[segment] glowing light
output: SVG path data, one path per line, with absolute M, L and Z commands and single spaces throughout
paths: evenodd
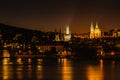
M 114 56 L 115 54 L 115 52 L 113 50 L 111 53 L 111 56 Z
M 8 51 L 9 50 L 3 50 L 3 57 L 10 57 L 10 55 Z
M 4 65 L 3 68 L 3 79 L 5 79 L 5 80 L 9 78 L 9 71 L 8 66 Z
M 30 65 L 32 61 L 31 58 L 28 58 L 28 62 Z
M 23 77 L 23 72 L 22 74 L 23 66 L 18 66 L 16 70 L 18 71 L 16 71 L 17 77 L 17 78 L 21 80 Z
M 23 64 L 22 59 L 20 58 L 17 59 L 18 64 Z
M 41 80 L 43 77 L 43 72 L 42 74 L 43 66 L 39 64 L 42 64 L 43 60 L 44 59 L 38 59 L 37 61 L 38 63 L 37 68 L 37 72 L 36 76 L 37 74 L 37 79 Z
M 32 70 L 32 66 L 30 65 L 28 65 L 28 77 L 30 80 L 32 76 L 30 75 L 32 75 L 32 71 L 30 70 Z
M 66 29 L 66 34 L 70 34 L 69 26 L 67 26 Z
M 67 59 L 63 59 L 62 63 L 63 61 L 62 65 L 63 63 L 62 72 L 62 80 L 72 80 L 72 67 L 70 67 L 70 66 Z
M 112 61 L 112 66 L 113 70 L 112 68 L 113 71 L 115 67 L 115 61 Z
M 9 64 L 9 62 L 10 58 L 4 58 L 3 60 L 3 64 Z
M 100 69 L 103 70 L 103 61 L 104 60 L 100 59 Z
M 42 64 L 43 60 L 44 59 L 38 59 L 37 62 L 38 64 Z
M 96 67 L 90 66 L 87 68 L 87 74 L 88 80 L 103 80 L 104 75 L 103 72 L 99 67 L 100 66 L 94 66 Z
M 97 22 L 94 30 L 93 22 L 92 24 L 91 22 L 90 33 L 90 39 L 96 38 L 100 38 L 101 36 L 101 31 L 98 26 L 98 24 Z
M 40 65 L 38 65 L 37 68 L 37 70 L 41 71 L 42 70 L 42 66 Z
M 70 41 L 71 39 L 71 33 L 68 25 L 66 28 L 66 30 L 64 36 L 64 41 Z
M 3 71 L 2 70 L 3 74 L 2 77 L 3 75 L 3 80 L 7 80 L 12 76 L 12 72 L 11 74 L 9 73 L 12 68 L 11 66 L 8 66 L 8 63 L 10 59 L 8 58 L 4 58 L 3 61 L 2 69 Z

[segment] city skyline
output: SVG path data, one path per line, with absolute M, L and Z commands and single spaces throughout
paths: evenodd
M 36 30 L 47 31 L 54 31 L 56 27 L 57 30 L 61 28 L 63 32 L 64 30 L 66 25 L 69 25 L 72 33 L 84 33 L 89 32 L 91 21 L 96 22 L 98 22 L 98 24 L 102 31 L 107 31 L 111 29 L 118 28 L 119 28 L 120 24 L 120 13 L 119 8 L 120 10 L 119 1 L 120 0 L 113 0 L 115 1 L 109 0 L 105 0 L 107 1 L 101 0 L 95 0 L 91 1 L 87 0 L 80 0 L 82 1 L 76 0 L 59 0 L 57 1 L 53 0 L 35 1 L 31 1 L 25 0 L 27 1 L 1 1 L 0 6 L 1 13 L 0 14 L 0 23 L 4 23 L 5 24 L 14 26 L 19 27 Z

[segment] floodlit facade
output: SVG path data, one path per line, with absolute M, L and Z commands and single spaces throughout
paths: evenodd
M 60 39 L 59 34 L 56 34 L 55 37 L 55 41 L 60 41 Z
M 68 25 L 67 27 L 66 25 L 66 29 L 64 35 L 64 41 L 70 41 L 71 39 L 71 32 Z
M 120 37 L 120 29 L 115 29 L 111 30 L 111 36 L 114 37 Z
M 91 21 L 90 32 L 90 39 L 93 39 L 94 37 L 94 27 L 92 22 Z
M 100 30 L 97 22 L 94 29 L 94 27 L 93 23 L 91 23 L 90 30 L 90 39 L 96 38 L 100 38 L 101 36 L 101 30 Z

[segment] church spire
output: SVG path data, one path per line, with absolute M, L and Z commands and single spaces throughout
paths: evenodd
M 67 24 L 66 28 L 66 32 L 64 33 L 69 34 L 70 34 L 69 24 L 68 26 Z
M 96 24 L 95 28 L 100 28 L 98 26 L 98 22 L 96 22 Z
M 60 28 L 60 34 L 61 32 L 61 26 Z
M 91 22 L 90 31 L 90 33 L 95 31 L 94 30 L 93 22 Z
M 55 29 L 55 34 L 56 32 L 56 27 Z

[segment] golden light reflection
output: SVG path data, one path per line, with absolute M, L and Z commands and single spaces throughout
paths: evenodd
M 100 63 L 100 68 L 99 66 L 89 66 L 87 69 L 87 74 L 88 80 L 103 80 L 104 74 L 103 73 L 103 69 L 102 71 L 103 66 L 101 64 L 102 64 L 102 60 Z
M 62 80 L 72 80 L 72 68 L 67 59 L 62 59 Z
M 42 70 L 42 66 L 40 65 L 38 65 L 37 68 L 37 70 L 41 71 Z
M 10 58 L 3 58 L 3 64 L 9 64 Z
M 42 65 L 38 65 L 37 68 L 37 73 L 36 71 L 37 75 L 37 79 L 42 79 L 43 77 L 43 72 L 42 74 L 43 66 Z
M 43 63 L 43 59 L 37 59 L 37 65 L 38 63 L 36 73 L 37 79 L 42 79 L 43 77 L 43 66 L 41 64 Z
M 115 52 L 113 51 L 109 54 L 112 56 L 116 55 L 115 54 Z
M 32 66 L 30 65 L 28 65 L 28 78 L 30 79 L 32 76 Z
M 103 70 L 103 59 L 100 59 L 100 70 Z
M 8 66 L 9 60 L 11 59 L 7 58 L 3 58 L 3 66 L 2 67 L 3 73 L 2 77 L 3 75 L 3 80 L 7 80 L 11 77 L 9 76 L 12 76 L 12 72 L 10 75 L 11 66 Z
M 111 64 L 111 71 L 110 69 L 111 72 L 110 77 L 111 75 L 111 80 L 114 80 L 115 78 L 115 74 L 114 76 L 115 72 L 115 61 L 112 61 Z
M 115 61 L 112 61 L 112 70 L 114 70 L 115 66 Z
M 37 62 L 38 64 L 42 64 L 43 60 L 44 59 L 38 59 Z
M 8 66 L 5 66 L 4 64 L 3 69 L 3 79 L 5 79 L 5 80 L 9 78 L 9 71 Z
M 28 64 L 31 64 L 32 61 L 31 58 L 28 58 Z
M 32 65 L 28 65 L 28 70 L 32 70 Z
M 9 50 L 3 50 L 3 55 L 4 59 L 6 56 L 7 58 L 11 56 L 10 55 L 8 51 Z
M 18 64 L 23 64 L 22 59 L 23 58 L 18 58 L 17 61 Z
M 17 73 L 17 78 L 20 79 L 24 78 L 23 77 L 23 72 L 22 74 L 23 66 L 18 66 L 17 68 L 16 75 Z

